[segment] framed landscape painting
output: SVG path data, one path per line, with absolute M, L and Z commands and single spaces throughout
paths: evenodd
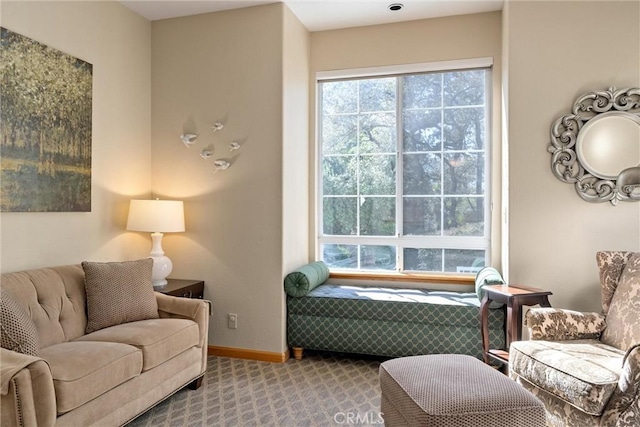
M 1 168 L 0 187 L 0 210 L 5 212 L 91 212 L 92 75 L 92 64 L 52 48 L 4 28 L 0 28 L 0 164 Z

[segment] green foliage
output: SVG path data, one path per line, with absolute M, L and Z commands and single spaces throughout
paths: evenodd
M 356 269 L 358 266 L 358 259 L 360 259 L 362 269 L 373 270 L 392 270 L 396 268 L 396 248 L 393 246 L 371 245 L 348 245 L 328 244 L 322 246 L 323 259 L 328 266 L 332 268 L 349 269 Z
M 367 236 L 391 236 L 395 234 L 395 197 L 361 197 L 360 216 L 360 234 Z
M 355 195 L 357 192 L 357 176 L 356 172 L 357 164 L 357 156 L 340 156 L 332 157 L 326 156 L 323 160 L 323 191 L 325 195 Z
M 404 248 L 404 255 L 405 269 L 412 271 L 433 271 L 458 272 L 458 267 L 462 266 L 471 269 L 479 269 L 484 266 L 485 253 L 481 250 L 468 250 L 452 249 L 430 248 Z
M 443 253 L 442 249 L 414 248 L 406 248 L 404 251 L 404 255 L 405 269 L 415 271 L 442 271 L 442 259 Z
M 396 267 L 396 248 L 393 246 L 369 245 L 361 245 L 360 250 L 361 268 L 371 270 L 394 270 Z
M 92 114 L 92 65 L 20 35 L 2 28 L 0 40 L 0 120 L 2 124 L 0 131 L 0 141 L 2 173 L 2 195 L 1 210 L 6 211 L 91 211 L 91 136 Z
M 353 197 L 325 197 L 323 200 L 323 226 L 324 234 L 329 235 L 355 235 L 357 231 L 357 198 Z
M 329 267 L 345 269 L 355 269 L 358 265 L 358 245 L 349 245 L 327 244 L 322 246 L 323 260 Z
M 362 155 L 360 158 L 360 195 L 395 195 L 396 191 L 395 185 L 396 179 L 396 159 L 395 155 Z
M 433 197 L 405 197 L 403 200 L 403 209 L 404 215 L 403 220 L 403 227 L 404 235 L 421 236 L 437 236 L 441 234 L 441 199 Z
M 442 154 L 438 153 L 413 153 L 403 155 L 404 166 L 403 183 L 403 194 L 408 195 L 441 195 L 442 184 L 440 179 L 442 166 L 441 164 Z

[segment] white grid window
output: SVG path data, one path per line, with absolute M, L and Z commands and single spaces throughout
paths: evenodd
M 318 169 L 319 197 L 317 212 L 319 234 L 318 247 L 322 258 L 332 270 L 362 270 L 473 273 L 489 263 L 490 243 L 490 215 L 488 205 L 489 174 L 490 67 L 368 76 L 318 80 L 319 165 Z

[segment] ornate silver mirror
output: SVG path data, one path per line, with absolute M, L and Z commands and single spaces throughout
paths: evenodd
M 554 175 L 563 182 L 574 184 L 579 196 L 588 202 L 602 202 L 609 201 L 615 205 L 619 201 L 640 201 L 640 88 L 617 90 L 613 87 L 606 91 L 589 92 L 579 97 L 574 104 L 571 113 L 563 115 L 554 122 L 551 129 L 551 142 L 547 150 L 552 154 L 551 167 Z

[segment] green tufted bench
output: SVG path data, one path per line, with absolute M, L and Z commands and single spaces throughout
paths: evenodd
M 482 359 L 482 341 L 479 317 L 480 302 L 477 293 L 391 288 L 348 286 L 325 283 L 329 276 L 329 271 L 326 265 L 320 261 L 306 265 L 288 275 L 285 279 L 285 291 L 287 295 L 287 338 L 289 347 L 293 348 L 296 359 L 301 358 L 303 349 L 320 350 L 394 357 L 430 354 L 465 354 Z M 500 308 L 492 308 L 489 317 L 489 333 L 491 341 L 504 346 L 504 311 Z

